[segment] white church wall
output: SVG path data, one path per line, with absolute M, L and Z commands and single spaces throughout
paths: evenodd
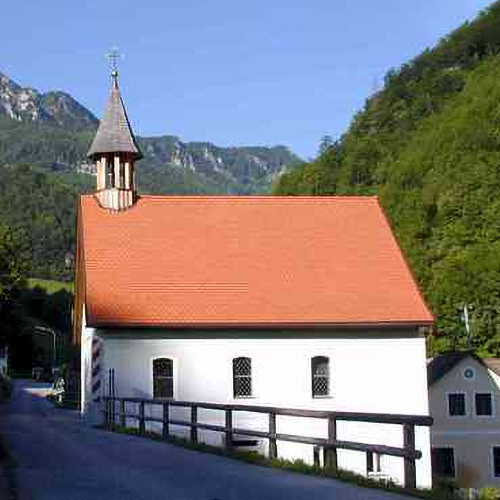
M 139 338 L 129 335 L 98 332 L 103 340 L 106 369 L 114 368 L 117 396 L 151 398 L 153 394 L 152 363 L 154 359 L 164 357 L 174 359 L 174 398 L 180 400 L 345 411 L 428 415 L 428 404 L 425 356 L 425 342 L 423 338 L 405 336 L 349 338 L 271 338 L 267 339 Z M 338 422 L 338 439 L 398 446 L 402 445 L 402 428 L 399 426 L 353 422 Z M 252 398 L 233 398 L 232 375 L 232 358 L 246 356 L 252 358 Z M 330 357 L 330 397 L 313 398 L 311 392 L 311 359 L 314 355 Z M 312 419 L 292 419 L 288 417 L 278 417 L 278 432 L 326 437 L 326 422 Z M 423 453 L 423 458 L 417 461 L 417 479 L 419 487 L 431 486 L 430 449 L 429 430 L 420 427 L 417 431 L 416 445 Z M 312 463 L 313 455 L 312 446 L 278 442 L 279 456 L 285 458 L 300 458 Z M 366 454 L 340 450 L 339 455 L 339 466 L 366 474 Z M 234 417 L 234 427 L 267 430 L 268 421 L 265 415 L 243 413 Z M 403 482 L 403 460 L 396 457 L 383 456 L 382 462 L 383 471 L 396 481 Z M 223 413 L 200 411 L 200 421 L 223 424 Z M 217 445 L 222 443 L 222 435 L 207 431 L 200 433 L 200 440 Z M 189 420 L 187 410 L 173 409 L 173 418 Z M 188 429 L 171 427 L 181 435 L 187 436 Z M 267 441 L 260 444 L 260 451 L 267 452 Z M 161 417 L 159 406 L 155 416 Z

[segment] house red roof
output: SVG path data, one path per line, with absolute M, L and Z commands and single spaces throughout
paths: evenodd
M 401 324 L 419 325 L 433 323 L 433 317 L 424 303 L 376 197 L 204 197 L 142 196 L 134 207 L 124 211 L 114 212 L 101 208 L 92 194 L 81 197 L 79 216 L 84 263 L 87 324 L 93 326 L 163 326 L 167 327 L 352 325 Z

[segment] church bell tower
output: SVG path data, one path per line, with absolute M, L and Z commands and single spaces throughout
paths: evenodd
M 119 90 L 118 79 L 118 71 L 116 65 L 111 74 L 112 78 L 111 93 L 105 113 L 87 155 L 90 160 L 96 162 L 97 168 L 97 189 L 95 195 L 101 207 L 117 211 L 124 210 L 134 205 L 138 198 L 135 174 L 135 162 L 142 158 L 142 154 L 134 137 Z

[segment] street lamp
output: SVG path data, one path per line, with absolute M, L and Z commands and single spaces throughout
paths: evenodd
M 56 366 L 56 332 L 53 330 L 49 328 L 41 326 L 35 326 L 34 328 L 37 333 L 47 334 L 51 334 L 53 337 L 53 363 L 52 365 L 54 369 Z

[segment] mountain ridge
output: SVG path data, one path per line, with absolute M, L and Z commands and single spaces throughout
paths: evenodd
M 66 92 L 53 90 L 43 93 L 32 87 L 23 87 L 5 74 L 0 71 L 0 114 L 8 117 L 14 120 L 21 121 L 29 120 L 34 121 L 42 121 L 71 130 L 84 130 L 98 127 L 98 119 L 87 109 Z
M 51 91 L 44 93 L 30 87 L 23 87 L 4 74 L 0 72 L 0 162 L 8 164 L 31 163 L 48 169 L 65 170 L 94 175 L 96 167 L 85 157 L 100 120 L 71 96 L 63 91 Z M 137 137 L 145 157 L 138 166 L 144 179 L 143 188 L 158 194 L 170 193 L 178 187 L 166 185 L 165 180 L 173 176 L 187 175 L 191 180 L 183 191 L 226 193 L 237 194 L 251 194 L 269 191 L 271 184 L 291 165 L 298 163 L 300 159 L 286 146 L 279 145 L 270 147 L 256 146 L 221 147 L 207 141 L 195 141 L 187 142 L 174 135 L 162 135 L 151 137 Z M 189 174 L 178 172 L 179 168 L 190 170 Z

